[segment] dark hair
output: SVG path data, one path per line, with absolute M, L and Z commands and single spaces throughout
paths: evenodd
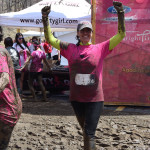
M 1 26 L 0 27 L 0 43 L 3 39 L 3 30 Z
M 37 40 L 32 42 L 34 43 L 32 44 L 39 45 L 40 45 L 40 42 Z
M 15 40 L 18 46 L 19 45 L 24 51 L 24 49 L 18 40 L 19 36 L 22 36 L 23 38 L 23 34 L 21 33 L 17 33 L 15 37 Z M 23 40 L 23 44 L 28 48 L 29 52 L 30 50 L 24 38 L 21 40 Z
M 33 42 L 35 49 L 36 51 L 39 46 L 40 48 L 40 43 L 37 39 L 36 41 L 33 41 Z
M 79 46 L 81 41 L 80 40 L 79 36 L 77 34 L 76 36 L 76 40 L 78 40 L 77 44 L 75 45 Z
M 38 41 L 38 37 L 34 36 L 33 35 L 32 40 L 35 39 L 37 40 L 35 41 Z
M 13 45 L 13 41 L 11 37 L 8 37 L 4 39 L 5 48 L 6 47 L 12 47 Z

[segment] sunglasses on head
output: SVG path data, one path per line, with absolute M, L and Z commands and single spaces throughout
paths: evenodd
M 20 38 L 17 39 L 19 40 L 24 39 L 22 38 L 24 37 L 20 37 Z

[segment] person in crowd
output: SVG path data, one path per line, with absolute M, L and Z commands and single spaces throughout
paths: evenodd
M 34 47 L 35 51 L 33 52 L 32 53 L 30 57 L 29 55 L 29 57 L 22 68 L 22 71 L 30 61 L 31 60 L 32 60 L 31 63 L 29 74 L 29 87 L 33 97 L 36 102 L 37 100 L 34 89 L 33 84 L 33 80 L 36 79 L 38 80 L 38 83 L 41 89 L 43 96 L 43 101 L 47 101 L 46 93 L 45 88 L 42 81 L 42 62 L 41 64 L 42 60 L 43 60 L 45 64 L 46 64 L 50 71 L 51 71 L 51 69 L 49 63 L 47 62 L 45 52 L 43 52 L 40 48 L 40 43 L 38 41 L 34 41 L 33 43 L 35 48 Z
M 102 75 L 103 61 L 106 56 L 112 52 L 113 48 L 119 44 L 125 36 L 124 12 L 122 3 L 114 1 L 113 4 L 117 12 L 118 16 L 118 33 L 111 38 L 103 42 L 94 45 L 90 43 L 92 35 L 93 28 L 90 22 L 84 20 L 79 23 L 77 27 L 77 35 L 78 43 L 74 44 L 61 41 L 53 36 L 49 23 L 49 19 L 48 16 L 51 10 L 49 6 L 43 7 L 41 11 L 44 28 L 44 32 L 46 40 L 54 47 L 60 51 L 62 56 L 67 57 L 69 65 L 70 83 L 70 100 L 78 121 L 83 131 L 84 143 L 84 150 L 95 150 L 96 148 L 94 139 L 95 133 L 100 116 L 103 109 L 103 103 L 104 99 L 102 85 Z
M 21 114 L 22 110 L 22 103 L 18 93 L 15 81 L 15 77 L 13 63 L 11 59 L 11 57 L 6 49 L 1 46 L 1 44 L 0 45 L 0 150 L 6 150 L 8 147 L 12 132 L 13 132 L 14 127 L 16 124 Z M 0 44 L 2 40 L 3 35 L 2 31 L 2 27 L 0 25 Z
M 30 47 L 30 46 L 32 43 L 32 39 L 28 39 L 30 40 L 27 42 L 28 47 Z
M 20 94 L 22 94 L 21 91 L 20 85 L 21 71 L 21 66 L 19 64 L 19 53 L 16 49 L 12 47 L 13 45 L 13 41 L 11 37 L 8 37 L 4 39 L 4 43 L 5 47 L 9 53 L 12 59 L 14 67 L 15 75 L 16 83 L 19 95 Z
M 45 41 L 43 46 L 45 50 L 46 56 L 47 59 L 51 59 L 52 46 L 46 41 Z
M 30 50 L 29 47 L 28 47 L 26 42 L 24 38 L 22 33 L 17 33 L 15 37 L 15 41 L 16 41 L 13 45 L 13 46 L 19 53 L 19 59 L 20 57 L 19 61 L 19 65 L 22 67 L 24 64 L 27 58 L 30 54 Z M 24 78 L 24 74 L 26 70 L 27 72 L 27 69 L 25 69 L 21 71 L 20 85 L 21 91 L 21 96 L 22 94 L 23 86 Z
M 54 64 L 57 66 L 59 66 L 61 62 L 61 59 L 60 50 L 55 49 L 54 47 L 52 50 L 51 56 L 52 54 L 52 58 L 53 60 L 57 60 L 58 61 Z M 53 36 L 56 38 L 57 38 L 55 32 L 53 32 Z
M 34 50 L 35 52 L 35 48 L 33 43 L 35 42 L 33 41 L 39 41 L 38 37 L 34 36 L 32 38 L 32 43 L 29 48 L 30 48 L 31 53 L 31 55 Z M 45 52 L 45 51 L 42 45 L 40 43 L 40 49 Z
M 53 47 L 52 54 L 51 52 L 52 58 L 53 60 L 57 60 L 56 64 L 55 62 L 56 66 L 59 66 L 61 61 L 61 59 L 60 50 L 58 50 L 54 48 Z

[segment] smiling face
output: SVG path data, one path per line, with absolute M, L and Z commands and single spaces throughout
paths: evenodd
M 92 30 L 89 28 L 83 28 L 83 29 L 77 32 L 78 37 L 79 35 L 80 40 L 84 45 L 88 43 L 89 42 L 90 42 L 92 35 Z

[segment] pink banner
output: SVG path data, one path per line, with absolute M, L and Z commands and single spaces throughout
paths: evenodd
M 123 3 L 124 7 L 125 14 L 126 36 L 124 39 L 113 51 L 105 60 L 103 72 L 103 85 L 105 98 L 105 102 L 109 104 L 118 104 L 141 105 L 150 105 L 150 72 L 149 74 L 150 68 L 150 4 L 149 0 L 118 0 Z M 96 0 L 96 25 L 95 44 L 106 40 L 110 38 L 117 33 L 118 26 L 117 21 L 117 14 L 113 6 L 113 1 L 111 0 L 108 1 L 104 0 Z

